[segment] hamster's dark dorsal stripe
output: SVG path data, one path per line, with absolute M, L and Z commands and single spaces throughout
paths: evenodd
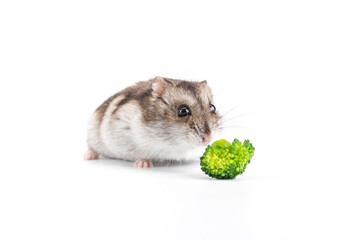
M 128 96 L 126 96 L 122 99 L 117 103 L 116 102 L 116 106 L 114 110 L 112 111 L 112 115 L 114 115 L 120 107 L 124 105 L 125 104 L 130 100 Z
M 152 94 L 152 90 L 148 85 L 148 87 L 144 89 L 140 88 L 133 88 L 125 89 L 122 93 L 124 94 L 124 98 L 117 103 L 115 109 L 111 112 L 113 113 L 110 114 L 115 115 L 119 108 L 121 107 L 130 101 L 134 100 L 138 102 L 141 108 L 145 108 L 149 99 Z
M 203 104 L 202 106 L 203 101 L 200 96 L 201 94 L 199 91 L 199 83 L 197 82 L 182 81 L 176 85 L 176 87 L 184 89 L 184 90 L 189 92 L 193 94 L 194 98 L 198 103 L 201 109 L 204 109 Z
M 121 92 L 119 92 L 110 97 L 97 108 L 95 112 L 97 113 L 98 119 L 97 118 L 99 125 L 100 125 L 107 109 L 111 102 L 116 98 L 121 95 Z
M 125 96 L 115 104 L 116 108 L 112 111 L 111 115 L 115 115 L 119 108 L 127 103 L 132 100 L 136 100 L 140 102 L 140 106 L 142 106 L 141 102 L 142 103 L 145 102 L 151 94 L 151 87 L 150 83 L 146 82 L 138 82 L 135 86 L 129 87 L 115 94 L 109 98 L 102 104 L 96 109 L 98 124 L 100 125 L 106 112 L 108 108 L 115 99 L 122 95 Z
M 194 96 L 195 97 L 196 97 L 198 93 L 197 86 L 196 88 L 195 83 L 190 82 L 186 81 L 183 81 L 179 83 L 176 86 L 176 87 L 181 88 L 192 93 Z

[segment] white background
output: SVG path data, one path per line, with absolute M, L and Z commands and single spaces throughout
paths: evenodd
M 140 1 L 5 1 L 0 2 L 0 144 L 0 239 L 278 239 L 360 239 L 359 176 L 360 116 L 359 112 L 360 50 L 360 9 L 357 1 Z M 255 155 L 244 174 L 231 181 L 210 180 L 200 169 L 198 160 L 192 164 L 176 166 L 171 165 L 148 169 L 135 169 L 128 163 L 118 160 L 103 159 L 96 161 L 86 161 L 81 158 L 86 148 L 86 130 L 87 120 L 96 107 L 112 94 L 140 80 L 146 80 L 157 75 L 190 80 L 207 80 L 213 89 L 217 108 L 222 114 L 237 106 L 227 116 L 231 123 L 222 136 L 231 141 L 235 136 L 241 140 L 250 139 L 256 148 Z

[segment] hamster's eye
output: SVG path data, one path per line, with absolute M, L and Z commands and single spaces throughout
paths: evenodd
M 188 106 L 186 105 L 181 105 L 178 110 L 178 116 L 180 117 L 184 117 L 188 115 L 191 115 L 191 112 Z
M 214 105 L 212 104 L 210 104 L 210 112 L 212 113 L 216 113 L 216 109 Z

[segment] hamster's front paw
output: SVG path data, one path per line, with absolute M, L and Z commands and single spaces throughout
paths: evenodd
M 137 160 L 134 164 L 135 167 L 140 168 L 148 168 L 153 167 L 153 165 L 151 161 L 149 160 Z
M 87 160 L 94 160 L 98 159 L 99 156 L 98 153 L 97 153 L 92 149 L 89 148 L 84 155 L 84 159 Z

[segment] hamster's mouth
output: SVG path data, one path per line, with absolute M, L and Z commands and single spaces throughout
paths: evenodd
M 211 140 L 211 138 L 212 138 L 210 134 L 204 134 L 201 138 L 202 144 L 206 145 L 210 144 Z
M 193 140 L 195 140 L 195 142 L 194 142 L 196 146 L 201 147 L 207 146 L 211 143 L 212 137 L 212 136 L 213 135 L 205 133 L 207 134 L 197 134 L 193 136 Z

